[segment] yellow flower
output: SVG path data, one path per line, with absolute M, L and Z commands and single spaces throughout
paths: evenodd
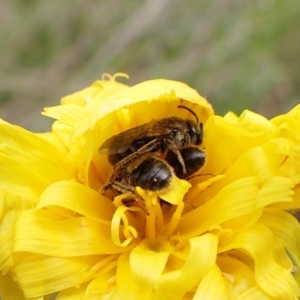
M 55 299 L 245 299 L 298 299 L 300 278 L 298 267 L 300 263 L 300 226 L 293 214 L 300 209 L 300 132 L 300 105 L 285 115 L 270 120 L 247 110 L 239 117 L 230 112 L 224 117 L 214 115 L 210 104 L 195 91 L 183 83 L 167 80 L 152 80 L 130 87 L 116 82 L 116 76 L 107 76 L 90 87 L 62 99 L 62 105 L 46 109 L 44 114 L 56 119 L 53 125 L 52 133 L 37 135 L 3 122 L 0 123 L 1 149 L 0 157 L 1 221 L 0 250 L 0 268 L 3 274 L 0 285 L 2 296 L 8 295 L 8 287 L 15 286 L 16 299 L 29 299 L 45 299 L 52 294 L 58 293 Z M 130 128 L 171 116 L 194 119 L 192 114 L 177 105 L 189 107 L 204 125 L 204 138 L 200 148 L 206 154 L 206 163 L 199 173 L 203 174 L 188 181 L 174 177 L 167 191 L 149 192 L 137 187 L 136 192 L 144 201 L 124 205 L 123 200 L 129 195 L 121 195 L 113 199 L 110 193 L 100 194 L 99 189 L 109 180 L 112 170 L 106 155 L 101 155 L 98 150 L 107 139 Z

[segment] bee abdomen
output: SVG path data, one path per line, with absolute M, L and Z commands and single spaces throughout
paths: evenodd
M 145 160 L 136 168 L 128 175 L 128 180 L 130 185 L 134 186 L 138 186 L 145 190 L 149 190 L 153 191 L 162 190 L 169 187 L 171 181 L 173 177 L 173 171 L 171 167 L 163 160 L 159 159 L 155 157 L 150 157 Z
M 177 156 L 172 151 L 168 151 L 166 158 L 166 160 L 174 169 L 176 175 L 180 178 L 186 178 L 192 175 L 202 168 L 204 166 L 206 158 L 205 153 L 201 150 L 196 147 L 187 147 L 181 149 L 180 152 L 186 167 L 186 174 L 183 173 L 182 167 L 179 161 Z

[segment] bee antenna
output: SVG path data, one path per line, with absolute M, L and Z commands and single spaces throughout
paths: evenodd
M 178 108 L 182 108 L 185 109 L 191 113 L 195 118 L 197 122 L 198 125 L 199 123 L 198 116 L 196 115 L 194 111 L 193 111 L 189 108 L 185 106 L 179 105 Z

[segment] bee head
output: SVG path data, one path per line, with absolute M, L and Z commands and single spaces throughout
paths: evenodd
M 179 105 L 178 108 L 182 108 L 188 110 L 195 118 L 196 120 L 196 124 L 194 121 L 190 120 L 186 120 L 189 129 L 188 131 L 190 139 L 190 144 L 196 145 L 200 145 L 202 142 L 204 136 L 203 127 L 203 123 L 199 123 L 199 121 L 198 116 L 195 114 L 196 113 L 189 108 L 184 106 Z

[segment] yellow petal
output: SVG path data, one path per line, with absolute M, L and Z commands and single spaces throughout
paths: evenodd
M 295 209 L 297 212 L 300 208 L 300 185 L 299 185 L 295 187 L 293 191 L 294 193 L 293 198 L 292 196 L 293 201 L 289 202 L 278 202 L 273 204 L 272 207 L 283 210 L 291 210 Z
M 143 290 L 148 291 L 156 288 L 158 284 L 163 271 L 164 271 L 168 258 L 172 250 L 170 243 L 162 239 L 157 239 L 152 241 L 148 239 L 144 240 L 140 244 L 131 251 L 130 258 L 130 264 L 133 276 L 136 282 Z
M 276 238 L 284 247 L 288 252 L 291 257 L 293 262 L 296 266 L 300 266 L 299 252 L 300 246 L 300 226 L 298 221 L 290 214 L 286 212 L 276 209 L 267 208 L 264 212 L 259 220 L 259 222 L 267 226 L 272 232 Z M 300 270 L 297 270 L 295 276 L 300 284 Z
M 229 286 L 217 265 L 214 265 L 205 275 L 202 279 L 193 299 L 195 300 L 208 299 L 218 299 L 223 300 L 230 299 L 229 290 Z
M 60 207 L 68 209 L 72 212 L 75 212 L 87 217 L 92 220 L 94 220 L 106 224 L 110 224 L 113 215 L 115 211 L 115 209 L 111 201 L 107 198 L 103 196 L 99 193 L 89 188 L 74 181 L 61 181 L 49 186 L 43 193 L 37 206 L 37 208 L 43 208 L 47 207 L 50 209 L 56 207 Z
M 266 180 L 262 186 L 258 194 L 257 203 L 257 207 L 262 207 L 278 202 L 276 203 L 283 202 L 290 202 L 294 199 L 292 198 L 293 194 L 293 188 L 294 186 L 291 179 L 277 176 L 273 176 Z
M 217 236 L 210 234 L 206 234 L 199 237 L 196 237 L 189 240 L 190 249 L 184 266 L 180 269 L 164 273 L 161 277 L 156 291 L 154 292 L 153 299 L 180 299 L 189 291 L 194 287 L 213 265 L 216 259 L 217 243 Z
M 129 87 L 114 80 L 118 77 L 124 77 L 128 79 L 128 75 L 121 73 L 117 73 L 111 77 L 109 74 L 103 74 L 102 80 L 98 80 L 94 82 L 91 86 L 80 91 L 64 97 L 60 100 L 62 104 L 76 104 L 84 106 L 90 103 L 96 97 L 103 98 L 101 97 L 106 97 L 117 92 Z
M 16 282 L 13 281 L 11 277 L 7 275 L 5 276 L 1 274 L 0 275 L 0 299 L 6 300 L 26 300 L 22 291 L 16 283 Z
M 183 200 L 184 196 L 187 192 L 191 186 L 191 184 L 185 180 L 181 180 L 175 176 L 174 177 L 170 188 L 166 191 L 159 193 L 160 198 L 173 205 L 178 205 Z
M 238 117 L 234 112 L 230 111 L 226 113 L 223 117 L 225 120 L 231 123 L 237 123 L 238 121 Z
M 5 191 L 13 193 L 21 197 L 32 200 L 37 202 L 40 195 L 45 188 L 54 182 L 68 178 L 71 176 L 63 172 L 65 171 L 60 168 L 58 163 L 51 162 L 28 154 L 24 154 L 7 147 L 4 152 L 0 153 L 0 188 Z
M 46 294 L 50 294 L 58 291 L 72 287 L 78 288 L 84 281 L 92 279 L 89 277 L 87 278 L 83 275 L 90 272 L 93 267 L 103 256 L 90 256 L 67 258 L 28 254 L 24 254 L 20 256 L 21 259 L 14 269 L 14 274 L 15 278 L 19 283 L 26 297 L 29 298 L 38 297 Z M 96 274 L 97 273 L 93 273 L 95 278 Z
M 283 247 L 279 247 L 271 231 L 264 225 L 258 223 L 250 228 L 236 235 L 229 238 L 230 243 L 224 243 L 219 247 L 219 251 L 222 252 L 232 249 L 236 249 L 240 248 L 248 253 L 252 257 L 255 262 L 255 278 L 257 282 L 267 295 L 276 299 L 297 299 L 299 292 L 298 286 L 291 273 L 292 264 L 291 264 Z
M 235 299 L 238 300 L 269 300 L 271 299 L 269 295 L 264 292 L 259 286 L 257 286 L 250 289 L 242 295 Z
M 0 225 L 0 247 L 1 251 L 0 260 L 0 269 L 2 270 L 3 274 L 5 274 L 10 270 L 14 263 L 14 261 L 12 255 L 12 240 L 14 232 L 14 224 L 16 217 L 17 219 L 16 212 L 14 211 L 8 211 L 2 219 Z
M 89 284 L 85 283 L 78 287 L 74 288 L 74 287 L 62 290 L 62 291 L 58 293 L 55 299 L 56 300 L 83 300 L 86 293 L 87 285 Z
M 211 227 L 215 227 L 216 225 L 231 219 L 250 212 L 255 208 L 256 197 L 258 192 L 258 186 L 256 178 L 249 177 L 234 182 L 228 185 L 207 202 L 201 206 L 183 215 L 176 231 L 175 236 L 179 238 L 186 238 L 200 234 L 206 231 Z
M 115 280 L 116 270 L 114 269 L 109 272 L 99 275 L 89 283 L 87 287 L 84 295 L 84 299 L 92 300 L 107 299 L 115 299 L 112 295 L 115 290 L 115 284 L 116 278 Z M 70 300 L 74 300 L 71 297 Z
M 250 111 L 248 110 L 244 110 L 240 116 L 238 120 L 238 123 L 242 124 L 248 127 L 251 131 L 256 133 L 256 134 L 260 133 L 258 134 L 266 135 L 270 137 L 272 136 L 276 129 L 274 125 L 271 122 L 261 115 Z
M 231 278 L 231 280 L 227 280 L 227 283 L 230 287 L 230 294 L 232 299 L 235 299 L 247 292 L 250 289 L 256 286 L 257 284 L 255 280 L 254 273 L 249 266 L 239 260 L 228 257 L 219 256 L 217 260 L 217 264 L 224 275 L 225 274 L 229 274 L 228 278 Z
M 111 240 L 110 225 L 94 221 L 86 217 L 80 217 L 68 219 L 53 219 L 53 213 L 45 210 L 28 210 L 21 213 L 15 227 L 14 252 L 20 252 L 26 251 L 30 252 L 56 256 L 67 257 L 82 255 L 103 254 L 119 253 L 125 251 L 126 248 L 117 247 Z
M 0 156 L 0 188 L 8 192 L 12 192 L 18 196 L 36 201 L 41 192 L 50 184 L 56 181 L 70 177 L 71 174 L 60 168 L 60 162 L 64 154 L 52 144 L 25 130 L 15 126 L 1 122 L 0 127 L 1 140 L 0 147 L 1 151 Z
M 203 118 L 205 121 L 212 113 L 212 109 L 208 102 L 203 98 L 194 90 L 185 84 L 180 82 L 162 79 L 156 79 L 143 82 L 127 89 L 121 91 L 103 99 L 104 103 L 99 101 L 98 105 L 102 107 L 102 111 L 96 112 L 98 116 L 97 120 L 103 118 L 103 113 L 108 113 L 118 109 L 126 105 L 130 105 L 141 102 L 154 100 L 158 100 L 158 99 L 170 102 L 176 99 L 183 99 L 198 105 L 198 111 L 201 107 L 205 112 Z
M 46 140 L 41 138 L 39 134 L 35 134 L 24 129 L 18 126 L 12 125 L 0 119 L 1 144 L 6 144 L 13 148 L 15 148 L 26 153 L 34 154 L 39 156 L 48 160 L 55 161 L 63 158 L 66 152 L 62 152 L 60 148 Z
M 44 115 L 50 117 L 59 121 L 59 122 L 71 127 L 75 127 L 78 123 L 80 123 L 82 119 L 88 116 L 89 112 L 84 108 L 80 106 L 73 104 L 68 104 L 70 105 L 62 106 L 57 106 L 45 108 L 45 112 L 41 113 Z
M 15 194 L 6 193 L 0 190 L 0 205 L 1 209 L 0 224 L 0 247 L 1 251 L 0 260 L 0 269 L 2 272 L 2 274 L 7 274 L 14 264 L 14 258 L 12 252 L 13 241 L 15 221 L 16 221 L 20 212 L 35 207 L 34 202 L 24 199 L 14 195 Z
M 137 211 L 141 209 L 137 208 L 134 208 L 136 207 L 131 208 L 124 206 L 120 206 L 116 211 L 113 217 L 111 227 L 111 237 L 114 244 L 119 247 L 127 247 L 131 243 L 133 239 L 137 238 L 138 234 L 136 229 L 132 226 L 129 223 L 128 216 L 127 218 L 126 212 L 129 211 Z M 121 241 L 122 237 L 125 240 Z
M 262 182 L 266 179 L 271 176 L 277 175 L 278 171 L 278 167 L 282 160 L 281 156 L 275 155 L 275 148 L 273 151 L 265 147 L 259 146 L 249 150 L 238 158 L 226 173 L 226 177 L 225 182 L 231 182 L 242 177 L 253 176 L 257 176 Z
M 156 80 L 149 80 L 126 89 L 122 90 L 104 98 L 100 95 L 95 97 L 93 102 L 90 104 L 89 109 L 91 112 L 91 117 L 83 121 L 74 135 L 81 135 L 86 132 L 89 128 L 93 128 L 100 119 L 102 124 L 107 124 L 107 119 L 103 118 L 113 112 L 129 106 L 134 113 L 133 118 L 139 118 L 139 121 L 133 122 L 139 125 L 150 121 L 154 118 L 160 118 L 174 115 L 178 115 L 178 110 L 177 106 L 180 104 L 186 104 L 193 107 L 193 109 L 203 123 L 213 114 L 212 106 L 194 90 L 183 83 L 169 80 L 160 79 Z M 147 114 L 140 114 L 141 108 L 140 104 L 146 103 L 152 101 L 157 101 L 156 109 L 148 105 L 148 110 Z M 188 114 L 186 113 L 181 112 L 186 115 Z
M 206 122 L 204 127 L 205 137 L 203 143 L 207 157 L 207 162 L 204 168 L 204 174 L 208 170 L 214 174 L 219 174 L 224 172 L 231 167 L 232 163 L 245 152 L 255 147 L 260 146 L 268 139 L 270 138 L 270 133 L 262 131 L 252 132 L 246 127 L 250 127 L 242 124 L 234 124 L 230 123 L 219 116 L 213 116 Z M 216 148 L 216 141 L 217 141 L 218 145 Z
M 143 299 L 148 300 L 153 299 L 152 294 L 140 288 L 138 284 L 135 281 L 132 273 L 131 268 L 129 261 L 129 253 L 124 253 L 119 257 L 118 262 L 116 274 L 116 288 L 113 293 L 111 299 L 121 300 L 124 299 L 138 300 Z

